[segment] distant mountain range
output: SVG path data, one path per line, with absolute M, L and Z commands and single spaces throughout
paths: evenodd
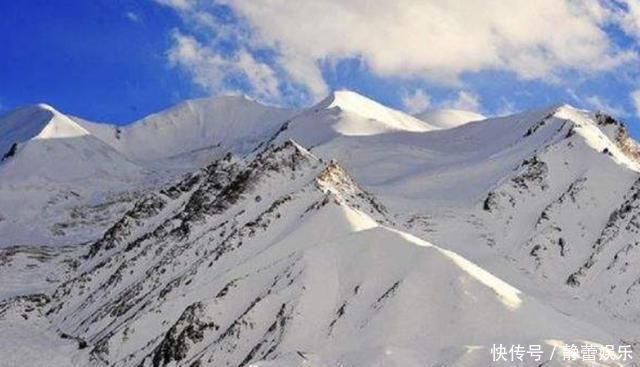
M 562 359 L 569 346 L 588 343 L 603 352 L 608 345 L 640 346 L 640 149 L 621 122 L 605 114 L 558 105 L 497 118 L 457 110 L 429 111 L 413 117 L 350 91 L 338 91 L 310 108 L 295 110 L 272 107 L 239 96 L 190 100 L 126 126 L 91 122 L 43 104 L 21 108 L 0 117 L 0 277 L 0 364 L 38 366 L 386 366 L 513 366 L 513 362 L 494 362 L 491 349 L 496 344 L 540 345 L 545 353 L 542 359 L 525 358 L 518 366 L 593 366 L 590 361 Z M 632 366 L 634 361 L 599 361 L 604 366 Z

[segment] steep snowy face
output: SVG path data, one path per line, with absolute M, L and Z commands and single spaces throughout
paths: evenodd
M 607 156 L 617 164 L 635 170 L 638 165 L 630 152 L 636 148 L 628 140 L 623 144 L 625 134 L 614 133 L 598 122 L 594 115 L 568 107 L 552 107 L 523 113 L 507 117 L 484 120 L 462 125 L 457 128 L 425 132 L 393 131 L 369 135 L 345 135 L 326 128 L 321 122 L 332 121 L 327 116 L 320 118 L 320 112 L 316 113 L 317 120 L 313 120 L 314 111 L 293 119 L 283 130 L 278 139 L 292 138 L 302 142 L 320 156 L 334 157 L 341 162 L 365 185 L 377 193 L 390 205 L 404 211 L 418 211 L 425 207 L 443 207 L 456 208 L 473 206 L 495 185 L 503 179 L 512 175 L 521 162 L 532 157 L 536 152 L 546 150 L 563 140 L 569 132 L 576 134 L 576 139 L 586 144 L 585 149 L 599 157 L 601 152 L 611 152 Z M 624 138 L 612 138 L 613 134 Z
M 115 178 L 141 175 L 141 169 L 130 162 L 113 148 L 92 136 L 88 131 L 70 118 L 49 106 L 43 104 L 21 108 L 0 119 L 0 151 L 4 151 L 0 171 L 0 184 L 36 182 L 52 184 L 59 183 L 66 183 L 78 180 L 102 178 L 108 180 L 111 176 Z
M 339 134 L 334 128 L 344 122 L 363 121 L 350 119 L 353 115 L 331 110 L 311 110 L 292 119 L 275 140 L 291 138 L 301 142 L 319 156 L 334 157 L 341 162 L 366 186 L 372 189 L 391 205 L 406 210 L 418 210 L 426 206 L 450 206 L 471 205 L 502 177 L 507 176 L 520 161 L 544 144 L 545 136 L 525 141 L 523 137 L 530 126 L 553 112 L 547 109 L 540 111 L 533 111 L 508 118 L 479 121 L 454 129 L 420 132 L 392 129 L 366 135 Z M 554 132 L 548 131 L 544 134 L 551 136 Z
M 351 133 L 355 135 L 367 135 L 376 133 L 376 128 L 382 131 L 388 130 L 421 131 L 428 131 L 432 128 L 421 121 L 416 119 L 411 116 L 385 106 L 355 92 L 346 90 L 343 90 L 334 92 L 312 109 L 326 109 L 330 110 L 334 109 L 354 114 L 366 119 L 378 122 L 378 126 L 359 132 L 354 128 L 349 131 L 345 128 L 345 133 Z
M 32 243 L 43 245 L 78 243 L 94 239 L 128 207 L 127 202 L 138 193 L 185 172 L 192 171 L 229 151 L 244 154 L 253 150 L 275 132 L 290 113 L 286 110 L 264 106 L 241 97 L 220 97 L 189 101 L 124 128 L 106 124 L 98 124 L 67 116 L 46 105 L 31 106 L 14 111 L 0 120 L 0 247 Z
M 114 333 L 119 332 L 131 333 L 134 328 L 118 331 L 112 328 L 135 313 L 146 323 L 158 315 L 150 309 L 163 309 L 173 324 L 185 307 L 202 298 L 216 295 L 200 291 L 190 294 L 191 301 L 175 297 L 183 286 L 211 287 L 205 283 L 215 281 L 230 282 L 234 277 L 232 273 L 248 268 L 243 265 L 250 258 L 265 258 L 285 265 L 289 256 L 276 248 L 276 244 L 287 238 L 297 247 L 377 225 L 373 217 L 386 222 L 384 208 L 354 183 L 335 162 L 323 163 L 292 142 L 265 151 L 250 163 L 234 162 L 230 156 L 172 186 L 144 198 L 98 241 L 91 246 L 82 269 L 83 275 L 59 289 L 56 294 L 62 329 L 83 333 L 83 338 L 100 343 L 95 353 L 115 361 L 126 355 L 105 349 L 115 341 L 122 342 Z M 167 329 L 159 319 L 151 328 L 132 338 L 123 348 L 141 348 L 138 359 L 152 352 L 154 347 L 160 348 L 156 358 L 164 358 L 163 349 L 172 348 L 171 344 L 158 346 L 159 338 L 148 349 L 138 343 L 148 343 L 149 332 L 161 336 Z M 243 301 L 234 301 L 224 307 L 239 310 Z M 275 250 L 271 258 L 263 254 Z M 259 280 L 256 290 L 265 285 Z M 152 307 L 149 302 L 158 304 Z
M 423 121 L 436 128 L 445 129 L 453 128 L 467 123 L 486 119 L 487 117 L 478 113 L 470 111 L 451 109 L 441 109 L 437 110 L 428 110 L 414 116 Z
M 88 132 L 80 126 L 50 106 L 43 104 L 20 108 L 0 118 L 0 154 L 6 159 L 16 153 L 18 144 L 25 143 L 30 140 L 45 139 L 68 138 L 78 137 L 88 135 Z
M 105 203 L 96 202 L 102 197 L 109 197 L 108 192 L 121 192 L 137 188 L 147 174 L 143 169 L 129 160 L 113 148 L 96 138 L 70 118 L 46 105 L 38 105 L 20 109 L 0 119 L 0 150 L 3 154 L 0 164 L 0 247 L 28 244 L 46 245 L 55 243 L 66 244 L 76 243 L 91 239 L 104 228 L 104 215 L 109 213 L 108 207 L 120 201 L 112 197 Z M 105 204 L 103 213 L 91 213 L 97 204 Z M 65 238 L 68 232 L 76 232 L 77 238 Z
M 241 96 L 223 96 L 191 100 L 184 102 L 124 127 L 108 126 L 92 123 L 86 121 L 80 122 L 83 126 L 105 142 L 132 159 L 152 164 L 181 156 L 209 158 L 223 155 L 227 152 L 238 154 L 245 154 L 252 151 L 263 141 L 275 133 L 280 126 L 293 112 L 287 109 L 265 106 Z
M 615 162 L 635 171 L 640 171 L 640 161 L 638 160 L 637 145 L 628 135 L 625 126 L 611 117 L 601 113 L 593 113 L 588 111 L 580 110 L 564 105 L 559 108 L 553 116 L 573 123 L 574 130 L 568 134 L 575 132 L 583 138 L 587 145 L 598 152 L 602 152 L 612 157 Z
M 567 106 L 559 106 L 537 119 L 527 119 L 509 144 L 492 155 L 493 163 L 489 160 L 480 166 L 489 171 L 502 160 L 512 166 L 483 187 L 488 191 L 463 209 L 431 208 L 411 218 L 408 227 L 438 243 L 446 244 L 472 258 L 486 258 L 486 249 L 498 255 L 482 265 L 493 271 L 503 271 L 511 266 L 535 281 L 533 287 L 546 288 L 557 294 L 567 293 L 625 322 L 639 322 L 640 316 L 637 311 L 640 300 L 635 284 L 640 277 L 635 253 L 636 221 L 635 214 L 637 183 L 639 178 L 636 144 L 629 138 L 622 124 L 605 115 L 578 110 Z M 491 124 L 491 119 L 467 125 L 451 131 Z M 519 163 L 510 159 L 520 157 Z
M 69 118 L 45 105 L 17 111 L 3 118 L 0 128 L 4 159 L 0 165 L 0 239 L 10 244 L 87 242 L 86 246 L 58 249 L 21 247 L 0 252 L 0 297 L 19 296 L 0 303 L 0 346 L 6 349 L 21 345 L 13 340 L 32 340 L 47 347 L 46 352 L 59 365 L 170 366 L 327 366 L 413 365 L 492 366 L 490 347 L 495 343 L 542 345 L 548 356 L 555 345 L 557 358 L 547 365 L 560 366 L 565 343 L 628 344 L 637 342 L 640 303 L 637 243 L 640 213 L 639 149 L 621 123 L 603 114 L 556 106 L 506 117 L 461 124 L 462 118 L 445 126 L 430 125 L 351 92 L 337 92 L 315 106 L 293 113 L 233 97 L 189 101 L 123 129 Z M 171 184 L 148 187 L 145 183 L 177 167 L 190 172 Z M 30 366 L 31 361 L 18 354 L 10 363 Z M 398 229 L 429 239 L 425 242 Z M 121 196 L 107 196 L 110 189 Z
M 275 138 L 279 141 L 285 141 L 289 138 L 293 138 L 304 146 L 313 147 L 344 137 L 363 137 L 388 134 L 405 131 L 414 132 L 423 132 L 433 130 L 428 124 L 409 115 L 392 109 L 351 91 L 338 91 L 333 93 L 316 105 L 304 110 L 291 118 L 283 125 Z
M 632 216 L 624 215 L 612 224 L 613 219 L 633 210 L 633 185 L 638 179 L 638 148 L 621 123 L 603 114 L 579 110 L 567 105 L 560 105 L 501 118 L 483 120 L 450 129 L 427 132 L 396 131 L 370 135 L 348 135 L 322 130 L 313 134 L 302 128 L 327 119 L 310 120 L 308 116 L 325 110 L 311 111 L 292 120 L 275 140 L 291 137 L 305 141 L 315 154 L 324 157 L 335 157 L 368 188 L 377 194 L 392 211 L 406 217 L 408 230 L 434 240 L 438 244 L 453 248 L 495 270 L 514 267 L 555 292 L 571 292 L 591 300 L 595 306 L 629 321 L 639 321 L 637 286 L 640 275 L 632 266 L 624 266 L 624 275 L 617 275 L 621 270 L 607 267 L 610 263 L 633 264 L 634 228 Z M 611 227 L 621 232 L 614 239 L 606 240 L 602 236 L 611 236 Z M 488 252 L 507 261 L 487 260 Z M 608 299 L 605 294 L 619 294 Z
M 395 225 L 387 210 L 357 184 L 338 163 L 319 159 L 292 141 L 270 147 L 249 161 L 238 160 L 230 155 L 170 186 L 141 198 L 101 239 L 89 246 L 78 267 L 78 276 L 62 284 L 44 305 L 32 306 L 69 338 L 86 347 L 75 358 L 85 364 L 124 366 L 216 366 L 223 365 L 334 366 L 338 364 L 365 366 L 377 363 L 413 366 L 445 364 L 452 366 L 486 365 L 491 362 L 490 344 L 503 342 L 544 345 L 550 354 L 552 346 L 585 340 L 601 344 L 615 344 L 615 337 L 594 326 L 558 312 L 499 279 L 456 254 L 384 225 Z

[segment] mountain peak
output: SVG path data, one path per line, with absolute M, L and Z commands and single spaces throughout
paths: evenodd
M 554 114 L 560 114 L 570 112 L 568 113 L 583 112 L 587 112 L 587 110 L 581 109 L 567 103 L 561 102 L 550 106 L 549 108 L 552 109 Z
M 318 107 L 326 109 L 338 108 L 345 111 L 354 112 L 361 114 L 370 114 L 366 111 L 370 111 L 372 116 L 375 110 L 389 109 L 388 108 L 377 102 L 356 92 L 348 90 L 336 90 L 319 103 Z
M 317 104 L 291 117 L 284 122 L 271 140 L 280 142 L 292 137 L 304 147 L 314 147 L 331 141 L 336 138 L 350 136 L 368 136 L 406 132 L 425 132 L 435 129 L 426 123 L 405 113 L 385 106 L 368 98 L 351 91 L 336 91 Z
M 41 112 L 46 112 L 63 115 L 63 114 L 51 105 L 46 103 L 41 102 L 37 103 L 30 104 L 15 108 L 14 110 L 7 112 L 6 116 L 18 114 L 25 114 Z
M 43 103 L 39 103 L 35 104 L 32 104 L 20 107 L 10 111 L 0 118 L 0 121 L 4 121 L 2 126 L 6 125 L 8 120 L 25 119 L 28 117 L 39 117 L 44 118 L 51 117 L 52 114 L 61 114 L 57 110 L 50 105 Z
M 45 103 L 37 103 L 33 105 L 26 107 L 29 108 L 43 110 L 49 111 L 53 113 L 61 114 L 59 111 L 49 104 Z
M 5 152 L 15 144 L 22 143 L 34 139 L 42 139 L 67 138 L 88 135 L 88 131 L 83 128 L 68 117 L 47 104 L 41 103 L 19 108 L 0 118 L 0 152 Z

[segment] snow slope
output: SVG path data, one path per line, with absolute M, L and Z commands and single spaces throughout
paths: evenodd
M 0 166 L 0 201 L 12 202 L 12 211 L 0 211 L 0 237 L 9 244 L 90 243 L 61 254 L 47 249 L 0 251 L 9 262 L 0 265 L 0 274 L 11 274 L 1 289 L 5 297 L 45 291 L 47 302 L 13 297 L 3 305 L 13 316 L 0 317 L 0 345 L 6 345 L 15 334 L 24 341 L 44 330 L 49 351 L 73 365 L 160 366 L 168 365 L 343 366 L 396 365 L 488 366 L 491 343 L 542 344 L 547 352 L 566 343 L 640 344 L 638 227 L 640 222 L 639 148 L 619 122 L 606 115 L 558 105 L 490 119 L 448 127 L 419 120 L 351 92 L 341 91 L 302 111 L 284 111 L 229 97 L 188 102 L 125 128 L 94 124 L 39 107 L 31 115 L 21 111 L 27 124 L 7 124 L 1 139 L 8 153 L 17 140 L 18 145 Z M 106 197 L 107 185 L 84 178 L 57 181 L 25 166 L 37 158 L 23 149 L 43 139 L 65 154 L 79 154 L 89 162 L 98 157 L 57 144 L 72 139 L 84 139 L 86 150 L 105 149 L 143 172 L 141 180 L 119 181 L 120 168 L 107 180 L 120 195 Z M 12 161 L 25 175 L 1 173 Z M 36 319 L 19 320 L 26 307 L 41 316 Z M 70 353 L 69 339 L 88 347 Z M 48 184 L 24 186 L 5 183 L 39 181 Z M 175 181 L 171 179 L 178 171 L 188 173 Z M 559 359 L 544 365 L 568 365 Z M 165 173 L 171 184 L 160 183 Z
M 334 92 L 313 108 L 313 110 L 336 110 L 357 115 L 362 118 L 369 120 L 369 125 L 358 125 L 359 122 L 344 122 L 337 126 L 336 130 L 346 135 L 370 135 L 392 130 L 417 131 L 427 131 L 431 129 L 429 125 L 401 112 L 391 109 L 355 92 L 344 90 Z
M 0 165 L 0 219 L 0 229 L 4 234 L 0 246 L 32 243 L 41 244 L 66 244 L 87 241 L 97 236 L 125 207 L 124 202 L 131 191 L 142 191 L 182 174 L 187 173 L 228 152 L 244 155 L 263 148 L 282 129 L 292 129 L 297 140 L 308 146 L 345 136 L 362 137 L 394 134 L 398 132 L 419 132 L 431 130 L 430 126 L 410 116 L 386 107 L 353 92 L 338 91 L 311 109 L 294 111 L 264 106 L 243 97 L 218 97 L 188 101 L 124 127 L 94 123 L 75 117 L 69 117 L 46 105 L 38 105 L 18 110 L 0 120 L 0 152 L 11 153 Z M 95 220 L 74 217 L 78 211 L 93 216 Z M 35 228 L 27 230 L 26 222 L 37 216 Z
M 31 139 L 43 139 L 73 137 L 88 135 L 88 132 L 78 125 L 72 122 L 66 120 L 63 116 L 50 106 L 43 104 L 20 108 L 8 114 L 2 118 L 0 125 L 0 151 L 5 157 L 13 144 L 18 143 L 25 142 Z
M 508 118 L 481 121 L 454 129 L 420 132 L 396 130 L 387 130 L 383 133 L 367 135 L 352 135 L 340 134 L 326 128 L 328 122 L 352 123 L 352 115 L 340 113 L 335 117 L 329 115 L 336 112 L 312 108 L 307 113 L 295 116 L 275 141 L 294 139 L 321 156 L 333 157 L 344 164 L 366 186 L 372 189 L 391 205 L 411 211 L 424 207 L 424 199 L 429 201 L 429 206 L 440 205 L 444 206 L 467 205 L 477 200 L 498 180 L 505 176 L 525 158 L 538 148 L 547 137 L 541 136 L 528 140 L 521 139 L 529 126 L 552 112 L 548 109 L 532 111 Z
M 470 111 L 451 109 L 440 109 L 436 110 L 428 110 L 414 116 L 432 126 L 442 129 L 447 129 L 459 126 L 470 122 L 483 120 L 487 118 L 487 117 L 478 113 Z
M 630 139 L 623 125 L 608 116 L 559 105 L 500 118 L 483 120 L 450 129 L 425 132 L 400 131 L 364 136 L 335 135 L 326 139 L 308 135 L 302 127 L 325 122 L 319 115 L 304 115 L 294 118 L 276 139 L 301 139 L 320 157 L 333 157 L 343 165 L 366 187 L 405 222 L 405 229 L 445 247 L 453 249 L 481 264 L 485 268 L 515 281 L 517 286 L 527 289 L 548 289 L 562 310 L 576 308 L 576 303 L 561 295 L 588 300 L 595 309 L 629 322 L 639 322 L 637 286 L 640 273 L 634 270 L 634 220 L 619 214 L 630 212 L 635 204 L 634 184 L 638 179 L 638 145 Z M 596 277 L 597 291 L 592 291 L 593 283 L 583 286 L 585 278 Z M 615 241 L 606 240 L 612 233 L 617 233 Z M 621 217 L 614 226 L 612 218 Z M 639 337 L 630 332 L 629 338 Z
M 0 366 L 6 367 L 21 366 L 39 367 L 58 366 L 85 366 L 86 362 L 77 362 L 78 346 L 76 341 L 62 338 L 51 327 L 41 308 L 49 302 L 48 296 L 41 294 L 17 297 L 7 301 L 0 301 L 0 349 L 2 357 L 0 361 Z
M 74 272 L 75 268 L 79 263 L 77 257 L 83 253 L 78 247 L 67 247 L 57 248 L 29 246 L 18 246 L 0 250 L 0 280 L 0 301 L 13 297 L 52 292 L 61 282 L 70 278 Z
M 50 106 L 38 105 L 21 108 L 0 119 L 0 156 L 5 157 L 0 165 L 0 247 L 26 244 L 49 245 L 64 245 L 75 244 L 95 239 L 128 208 L 127 201 L 144 191 L 198 168 L 229 151 L 244 154 L 251 152 L 276 132 L 292 111 L 262 105 L 242 97 L 227 96 L 188 101 L 125 127 L 94 123 L 75 117 L 66 116 Z
M 564 130 L 576 124 L 575 131 L 582 140 L 586 141 L 591 152 L 611 151 L 610 157 L 623 166 L 636 170 L 637 164 L 618 145 L 617 140 L 601 130 L 587 112 L 579 111 L 567 106 L 553 107 L 530 111 L 507 117 L 483 120 L 451 129 L 422 132 L 393 130 L 369 135 L 349 135 L 332 133 L 326 129 L 327 121 L 350 121 L 349 116 L 334 118 L 324 115 L 322 109 L 314 108 L 293 118 L 275 140 L 295 139 L 318 155 L 334 158 L 341 162 L 357 177 L 360 182 L 380 195 L 388 204 L 406 212 L 416 211 L 424 208 L 427 200 L 429 206 L 450 207 L 472 206 L 503 178 L 510 177 L 523 160 L 530 158 L 535 152 L 562 139 Z M 534 134 L 539 127 L 544 127 Z
M 0 165 L 0 182 L 4 184 L 17 181 L 21 183 L 37 181 L 48 183 L 67 182 L 92 178 L 120 178 L 127 179 L 141 174 L 140 169 L 111 147 L 90 135 L 88 131 L 66 116 L 46 105 L 37 105 L 20 109 L 0 119 L 0 151 L 4 152 L 2 165 Z
M 265 140 L 275 133 L 280 126 L 293 112 L 287 109 L 265 106 L 241 96 L 223 96 L 190 100 L 122 127 L 105 124 L 99 124 L 77 119 L 80 124 L 99 138 L 129 158 L 149 164 L 156 165 L 160 162 L 165 163 L 166 159 L 186 155 L 192 158 L 194 154 L 200 153 L 206 160 L 229 151 L 239 154 L 249 153 Z
M 0 247 L 29 244 L 43 245 L 54 244 L 73 244 L 92 239 L 104 228 L 100 216 L 94 220 L 83 217 L 98 206 L 117 208 L 111 204 L 120 201 L 115 194 L 140 188 L 149 173 L 113 148 L 95 137 L 67 116 L 46 105 L 36 105 L 19 109 L 0 118 L 0 149 L 4 157 L 0 163 L 0 239 Z
M 334 366 L 403 365 L 484 366 L 491 362 L 491 343 L 543 344 L 548 353 L 556 346 L 587 340 L 598 345 L 619 343 L 617 337 L 595 326 L 562 313 L 524 293 L 454 253 L 385 226 L 393 224 L 385 209 L 335 162 L 320 160 L 292 141 L 269 148 L 248 163 L 227 157 L 199 172 L 138 202 L 126 216 L 89 248 L 79 268 L 78 277 L 60 285 L 47 304 L 39 307 L 58 331 L 86 344 L 88 353 L 76 355 L 92 365 L 137 366 L 216 366 L 223 365 Z M 563 365 L 558 356 L 549 366 Z M 532 361 L 522 366 L 539 365 Z
M 294 138 L 305 147 L 313 147 L 343 137 L 351 137 L 356 138 L 392 134 L 398 132 L 425 132 L 435 129 L 431 126 L 411 116 L 384 106 L 354 92 L 346 91 L 336 91 L 314 106 L 303 110 L 289 119 L 282 126 L 276 137 L 280 141 L 284 141 L 289 137 Z

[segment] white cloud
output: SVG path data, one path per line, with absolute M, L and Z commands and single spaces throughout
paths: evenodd
M 168 52 L 169 63 L 174 66 L 181 66 L 190 73 L 195 83 L 211 92 L 238 93 L 239 91 L 229 88 L 226 81 L 230 78 L 246 79 L 251 88 L 253 96 L 270 101 L 279 97 L 278 80 L 273 69 L 269 66 L 256 60 L 246 49 L 242 48 L 231 54 L 224 56 L 215 51 L 215 47 L 205 46 L 193 37 L 174 30 L 173 35 L 174 44 Z
M 478 112 L 481 106 L 479 97 L 474 93 L 470 91 L 460 90 L 454 99 L 446 100 L 440 104 L 441 108 L 446 108 Z
M 497 116 L 506 116 L 514 114 L 518 112 L 519 110 L 515 105 L 514 103 L 503 97 L 501 100 L 499 107 L 495 110 L 494 115 Z
M 635 110 L 636 116 L 640 118 L 640 89 L 638 89 L 631 92 L 630 96 L 634 106 Z
M 629 112 L 623 107 L 619 105 L 613 104 L 605 99 L 597 95 L 591 95 L 584 98 L 576 93 L 573 89 L 569 88 L 566 91 L 567 95 L 581 107 L 590 109 L 597 110 L 613 115 L 617 117 L 625 117 L 629 116 Z
M 620 25 L 623 31 L 629 35 L 637 39 L 640 39 L 640 1 L 636 0 L 620 0 L 617 2 L 609 2 L 611 17 L 613 21 Z
M 436 0 L 401 0 L 393 2 L 373 2 L 365 0 L 328 0 L 324 1 L 298 0 L 293 7 L 290 2 L 262 0 L 227 0 L 228 5 L 247 20 L 265 43 L 278 48 L 285 60 L 294 54 L 311 64 L 325 58 L 362 57 L 373 71 L 380 75 L 420 76 L 441 79 L 455 79 L 460 73 L 485 69 L 499 69 L 510 70 L 525 78 L 551 78 L 560 67 L 589 71 L 609 68 L 630 57 L 625 54 L 617 54 L 611 49 L 607 35 L 599 26 L 593 1 L 587 7 L 573 1 L 545 0 L 533 2 L 528 0 L 498 1 L 473 0 L 462 2 L 444 2 Z
M 408 112 L 414 114 L 422 112 L 431 109 L 450 109 L 463 110 L 475 112 L 479 112 L 482 108 L 479 96 L 471 91 L 467 90 L 461 90 L 454 94 L 451 98 L 433 102 L 431 97 L 428 93 L 421 89 L 417 89 L 412 92 L 405 91 L 402 96 L 402 100 L 403 108 Z
M 598 110 L 617 117 L 624 117 L 629 116 L 627 112 L 623 107 L 609 103 L 609 102 L 596 95 L 585 97 L 584 101 L 590 108 Z
M 179 10 L 183 11 L 188 10 L 194 6 L 196 2 L 197 1 L 191 0 L 154 0 L 157 2 L 163 5 L 171 7 L 177 10 Z
M 429 108 L 431 104 L 431 98 L 426 92 L 421 89 L 417 89 L 412 92 L 405 92 L 402 98 L 402 102 L 404 109 L 408 112 L 412 114 L 423 112 Z
M 270 98 L 278 95 L 278 80 L 273 69 L 264 63 L 257 62 L 251 54 L 245 50 L 241 50 L 237 55 L 234 61 L 235 67 L 248 78 L 249 83 L 254 89 L 258 96 L 261 96 Z
M 129 20 L 136 23 L 140 21 L 140 19 L 139 15 L 134 12 L 128 11 L 130 12 L 126 12 L 125 15 Z
M 328 90 L 318 64 L 354 57 L 361 59 L 372 72 L 378 75 L 406 78 L 420 78 L 456 84 L 463 73 L 487 70 L 503 70 L 512 72 L 520 77 L 557 81 L 563 72 L 569 70 L 587 73 L 611 69 L 636 57 L 634 52 L 617 50 L 602 27 L 613 21 L 621 21 L 628 12 L 606 6 L 599 0 L 576 1 L 572 0 L 511 0 L 470 0 L 462 2 L 431 0 L 370 1 L 366 0 L 297 0 L 293 2 L 278 0 L 221 0 L 214 3 L 228 6 L 249 31 L 241 37 L 231 36 L 249 49 L 270 49 L 276 54 L 272 68 L 281 69 L 292 83 L 304 86 L 314 98 L 321 98 Z M 187 25 L 194 24 L 192 32 L 208 26 L 219 37 L 225 37 L 225 27 L 216 24 L 201 0 L 156 0 L 161 3 L 172 7 L 188 18 Z

